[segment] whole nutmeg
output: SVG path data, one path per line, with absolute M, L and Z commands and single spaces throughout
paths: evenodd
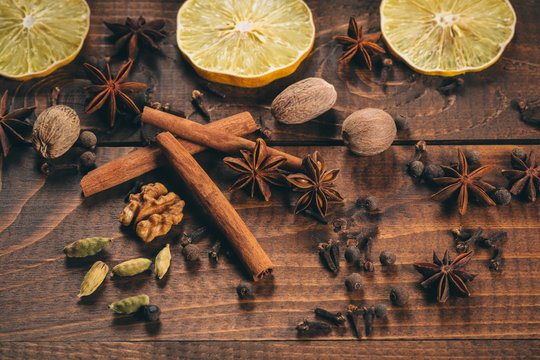
M 45 159 L 54 159 L 59 157 L 68 151 L 78 139 L 80 130 L 80 121 L 76 112 L 68 106 L 62 105 L 57 105 L 49 108 L 42 112 L 37 118 L 33 126 L 32 142 L 34 149 L 40 153 Z
M 395 138 L 397 131 L 394 119 L 386 112 L 382 110 L 373 108 L 367 108 L 355 112 L 348 116 L 343 123 L 342 128 L 342 136 L 345 143 L 352 152 L 358 155 L 366 156 L 370 156 L 378 154 L 389 148 Z
M 322 79 L 312 77 L 300 81 L 291 85 L 281 92 L 273 101 L 271 105 L 271 112 L 275 119 L 282 123 L 289 124 L 301 124 L 317 117 L 332 108 L 336 101 L 337 95 L 334 86 Z

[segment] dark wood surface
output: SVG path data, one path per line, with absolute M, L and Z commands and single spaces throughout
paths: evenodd
M 336 62 L 342 50 L 331 40 L 333 35 L 345 32 L 348 16 L 355 15 L 370 32 L 378 28 L 378 1 L 308 1 L 316 20 L 317 38 L 313 51 L 296 73 L 260 89 L 246 90 L 208 83 L 197 76 L 182 58 L 175 44 L 174 30 L 179 1 L 89 1 L 92 10 L 91 29 L 82 52 L 73 63 L 46 77 L 21 83 L 0 78 L 0 89 L 15 94 L 15 106 L 36 104 L 38 114 L 54 102 L 68 104 L 78 111 L 84 127 L 97 132 L 101 145 L 97 151 L 99 165 L 141 146 L 140 127 L 124 119 L 114 130 L 107 129 L 103 114 L 83 115 L 86 96 L 82 88 L 89 83 L 80 64 L 86 61 L 99 65 L 106 64 L 111 47 L 103 21 L 120 22 L 126 17 L 166 18 L 169 37 L 162 42 L 162 54 L 143 55 L 134 66 L 132 79 L 150 84 L 154 99 L 200 122 L 206 122 L 190 105 L 191 91 L 196 88 L 207 92 L 213 121 L 247 109 L 273 131 L 271 144 L 298 157 L 318 149 L 330 167 L 342 169 L 336 183 L 346 201 L 331 207 L 328 219 L 355 214 L 356 228 L 378 225 L 381 231 L 372 249 L 375 259 L 382 249 L 396 252 L 398 265 L 388 270 L 376 263 L 375 272 L 365 276 L 365 292 L 351 295 L 344 290 L 344 277 L 354 270 L 343 263 L 338 276 L 333 276 L 322 266 L 317 253 L 317 243 L 338 237 L 332 226 L 319 223 L 308 216 L 292 214 L 297 195 L 275 188 L 268 204 L 243 192 L 225 192 L 237 175 L 221 162 L 222 154 L 209 150 L 195 157 L 224 192 L 275 265 L 274 277 L 255 284 L 255 300 L 239 301 L 234 290 L 238 282 L 248 278 L 234 256 L 224 257 L 213 267 L 204 254 L 199 265 L 189 266 L 181 254 L 177 236 L 211 222 L 172 169 L 163 168 L 140 177 L 143 182 L 159 181 L 186 200 L 185 219 L 167 236 L 144 246 L 117 222 L 130 182 L 84 200 L 80 193 L 80 173 L 60 170 L 46 177 L 38 172 L 39 160 L 32 148 L 18 145 L 2 163 L 0 181 L 0 358 L 143 358 L 152 353 L 153 358 L 276 358 L 357 358 L 364 355 L 376 358 L 538 358 L 540 326 L 540 206 L 514 198 L 509 205 L 487 208 L 473 204 L 462 218 L 454 207 L 429 200 L 435 189 L 411 179 L 404 171 L 416 139 L 428 140 L 428 160 L 437 163 L 455 161 L 458 148 L 479 150 L 483 163 L 496 165 L 488 179 L 501 188 L 509 184 L 499 171 L 510 167 L 509 153 L 517 144 L 526 150 L 540 151 L 540 131 L 520 121 L 511 99 L 537 100 L 540 76 L 539 11 L 535 1 L 513 1 L 518 18 L 515 37 L 498 62 L 486 71 L 464 75 L 465 84 L 457 93 L 448 95 L 437 90 L 444 79 L 416 74 L 397 61 L 386 87 L 380 80 L 380 64 L 371 72 L 359 67 L 344 67 Z M 497 273 L 488 270 L 489 252 L 479 248 L 468 268 L 479 276 L 471 283 L 472 296 L 439 304 L 417 286 L 422 277 L 412 268 L 412 262 L 429 261 L 433 250 L 453 249 L 454 241 L 449 230 L 459 226 L 466 228 L 482 226 L 487 233 L 506 230 L 504 271 Z M 340 124 L 352 111 L 370 106 L 410 117 L 411 131 L 401 134 L 388 152 L 369 158 L 354 157 L 341 143 Z M 267 109 L 274 96 L 290 83 L 309 76 L 321 76 L 335 86 L 339 97 L 334 109 L 315 120 L 299 126 L 277 125 Z M 314 339 L 298 337 L 294 325 L 303 319 L 314 319 L 313 309 L 318 306 L 343 312 L 349 303 L 360 305 L 387 304 L 390 311 L 388 322 L 376 322 L 372 337 L 358 342 L 348 326 Z M 76 296 L 82 278 L 92 262 L 99 258 L 111 266 L 137 256 L 153 257 L 166 242 L 171 242 L 173 260 L 169 274 L 159 283 L 150 272 L 131 279 L 107 280 L 97 293 L 79 302 Z M 106 306 L 114 300 L 144 292 L 163 310 L 160 324 L 146 323 L 130 316 L 114 316 Z M 67 243 L 89 236 L 110 236 L 116 239 L 104 253 L 90 260 L 67 261 L 61 250 Z M 353 209 L 356 198 L 369 194 L 379 197 L 384 212 L 377 218 Z M 402 285 L 411 293 L 410 305 L 404 308 L 392 307 L 388 298 L 390 288 Z M 206 237 L 199 244 L 206 252 L 215 237 Z M 78 149 L 73 149 L 64 159 L 76 158 Z

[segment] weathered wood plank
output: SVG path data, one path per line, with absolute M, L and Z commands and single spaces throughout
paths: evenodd
M 408 359 L 412 358 L 463 359 L 537 359 L 540 348 L 540 341 L 510 340 L 496 341 L 490 340 L 442 341 L 438 340 L 420 341 L 312 341 L 294 342 L 280 341 L 258 342 L 234 341 L 190 342 L 139 342 L 135 343 L 125 342 L 70 342 L 66 343 L 54 342 L 0 342 L 0 356 L 4 359 L 27 359 L 31 358 L 48 359 L 79 359 L 91 355 L 95 359 L 127 359 L 148 358 L 149 353 L 153 359 L 162 359 L 177 358 L 226 360 L 231 359 L 251 359 L 255 356 L 259 359 L 275 359 L 278 353 L 280 359 L 304 359 L 308 358 L 325 359 L 357 359 L 361 357 L 367 359 Z
M 176 14 L 180 4 L 171 0 L 157 2 L 144 0 L 120 1 L 95 0 L 90 2 L 92 12 L 90 32 L 83 50 L 74 63 L 44 78 L 20 83 L 0 78 L 0 89 L 9 89 L 17 94 L 16 104 L 37 104 L 39 113 L 52 103 L 52 98 L 57 97 L 57 101 L 74 107 L 79 113 L 84 128 L 97 130 L 101 142 L 140 142 L 139 126 L 124 120 L 112 131 L 107 128 L 104 113 L 85 115 L 83 111 L 87 97 L 82 87 L 89 84 L 82 66 L 83 61 L 103 66 L 108 61 L 112 46 L 108 40 L 110 33 L 102 21 L 123 22 L 126 16 L 135 17 L 143 15 L 148 19 L 164 17 L 167 21 L 166 28 L 170 35 L 161 44 L 162 54 L 142 54 L 132 70 L 134 80 L 147 83 L 153 95 L 153 101 L 170 104 L 172 109 L 183 111 L 196 121 L 205 122 L 190 104 L 191 91 L 196 88 L 208 93 L 207 103 L 213 120 L 248 110 L 274 131 L 273 140 L 293 143 L 334 141 L 341 139 L 340 126 L 345 117 L 356 110 L 367 107 L 383 108 L 393 114 L 402 114 L 410 119 L 411 131 L 400 135 L 398 139 L 453 140 L 538 140 L 539 130 L 520 122 L 518 113 L 511 105 L 511 100 L 518 98 L 533 100 L 538 98 L 537 85 L 540 80 L 538 8 L 534 1 L 517 1 L 513 3 L 518 19 L 515 37 L 497 63 L 488 70 L 464 75 L 465 85 L 455 94 L 443 94 L 438 89 L 444 79 L 417 74 L 397 60 L 385 87 L 381 79 L 381 67 L 378 59 L 372 72 L 361 67 L 340 65 L 337 60 L 342 51 L 332 39 L 333 35 L 345 33 L 349 16 L 355 15 L 368 32 L 378 31 L 378 1 L 350 0 L 334 2 L 312 0 L 307 1 L 313 12 L 317 30 L 317 36 L 313 51 L 295 74 L 259 89 L 244 89 L 208 83 L 199 77 L 183 59 L 176 45 L 175 34 Z M 276 123 L 268 110 L 271 100 L 289 84 L 309 76 L 321 76 L 334 85 L 338 93 L 338 100 L 333 110 L 317 119 L 303 125 L 289 126 Z M 224 99 L 205 90 L 209 86 L 217 93 L 227 95 Z M 113 57 L 112 62 L 117 67 L 123 60 Z M 139 103 L 144 102 L 144 93 L 137 96 Z
M 341 216 L 352 210 L 358 195 L 372 194 L 380 198 L 385 213 L 378 219 L 359 212 L 356 216 L 360 227 L 378 224 L 381 232 L 372 249 L 375 257 L 384 249 L 394 251 L 398 257 L 396 269 L 388 270 L 376 265 L 375 273 L 365 276 L 366 288 L 363 294 L 349 295 L 343 286 L 344 277 L 353 270 L 345 265 L 335 278 L 324 269 L 317 254 L 317 243 L 337 236 L 331 226 L 318 223 L 309 217 L 292 214 L 295 196 L 281 189 L 273 189 L 273 197 L 267 204 L 240 191 L 227 196 L 275 264 L 275 278 L 256 284 L 256 300 L 239 302 L 234 290 L 239 281 L 246 278 L 240 265 L 233 259 L 223 258 L 217 266 L 211 266 L 204 254 L 199 267 L 188 266 L 181 255 L 176 235 L 206 224 L 208 220 L 172 170 L 164 169 L 143 176 L 144 181 L 161 181 L 186 200 L 186 218 L 170 235 L 145 246 L 121 229 L 116 219 L 124 206 L 123 198 L 130 185 L 125 184 L 85 200 L 81 197 L 78 182 L 81 175 L 53 174 L 42 184 L 26 183 L 25 179 L 40 176 L 31 173 L 30 158 L 14 152 L 6 161 L 22 156 L 23 164 L 7 164 L 9 177 L 4 173 L 4 188 L 0 193 L 0 201 L 9 217 L 0 230 L 0 306 L 3 310 L 3 321 L 0 325 L 0 340 L 97 340 L 260 340 L 297 339 L 294 326 L 300 319 L 313 318 L 312 309 L 317 306 L 343 311 L 349 303 L 370 305 L 381 302 L 389 305 L 390 322 L 375 324 L 373 339 L 518 339 L 537 338 L 540 329 L 538 279 L 540 273 L 539 206 L 514 199 L 507 207 L 483 208 L 473 204 L 463 218 L 455 210 L 428 199 L 433 189 L 417 183 L 404 173 L 412 151 L 411 147 L 393 146 L 388 152 L 369 159 L 354 157 L 342 147 L 319 147 L 330 168 L 342 168 L 337 185 L 345 199 L 344 205 L 333 206 L 329 217 Z M 460 225 L 466 228 L 483 226 L 488 234 L 500 230 L 509 232 L 505 245 L 505 271 L 494 274 L 487 269 L 489 251 L 478 250 L 469 267 L 478 276 L 471 285 L 472 298 L 454 299 L 441 306 L 416 287 L 421 278 L 412 268 L 412 262 L 429 260 L 434 249 L 440 253 L 454 245 L 449 230 Z M 76 296 L 81 280 L 92 261 L 66 261 L 61 250 L 68 243 L 80 238 L 97 235 L 118 237 L 100 258 L 111 265 L 130 258 L 142 256 L 153 257 L 165 242 L 172 241 L 173 263 L 165 281 L 157 283 L 150 273 L 132 279 L 108 280 L 94 296 L 78 302 Z M 160 327 L 131 318 L 114 316 L 106 307 L 111 302 L 136 293 L 146 293 L 163 311 Z M 224 192 L 237 176 L 223 164 L 215 152 L 206 152 L 196 157 Z M 476 146 L 485 163 L 494 163 L 497 170 L 488 178 L 501 187 L 507 182 L 497 171 L 510 165 L 508 155 L 513 146 Z M 411 304 L 406 309 L 390 306 L 387 293 L 395 285 L 405 286 L 411 293 Z M 455 146 L 430 146 L 428 152 L 432 162 L 455 159 Z M 98 148 L 98 160 L 103 162 L 127 152 L 129 148 Z M 333 332 L 327 339 L 355 339 L 349 328 Z M 316 148 L 282 147 L 286 151 L 300 156 Z M 206 251 L 212 242 L 205 238 L 200 245 Z

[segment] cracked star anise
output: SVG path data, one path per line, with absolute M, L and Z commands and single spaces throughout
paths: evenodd
M 135 21 L 128 17 L 124 24 L 103 22 L 113 32 L 116 39 L 113 50 L 113 54 L 118 54 L 121 50 L 123 48 L 127 46 L 130 59 L 136 59 L 141 48 L 147 47 L 157 51 L 159 50 L 158 42 L 164 39 L 167 35 L 162 29 L 165 25 L 165 20 L 161 19 L 151 21 L 147 23 L 144 18 L 140 15 L 139 20 Z
M 295 209 L 296 214 L 305 210 L 310 206 L 316 210 L 321 216 L 325 216 L 327 211 L 329 201 L 343 201 L 342 197 L 337 191 L 333 189 L 333 182 L 337 177 L 340 169 L 336 169 L 327 171 L 324 160 L 321 158 L 319 153 L 316 150 L 313 155 L 308 155 L 303 159 L 302 166 L 305 173 L 292 174 L 287 176 L 287 180 L 294 186 L 296 190 L 304 193 L 297 202 Z
M 451 167 L 442 165 L 441 166 L 448 176 L 432 179 L 436 184 L 446 186 L 438 192 L 431 196 L 433 200 L 445 200 L 449 198 L 458 191 L 458 204 L 459 212 L 462 216 L 466 213 L 469 195 L 469 191 L 480 201 L 485 204 L 492 206 L 496 205 L 494 201 L 489 197 L 486 191 L 491 191 L 496 188 L 483 180 L 480 177 L 494 167 L 490 165 L 482 166 L 470 173 L 468 171 L 468 167 L 466 158 L 462 150 L 458 148 L 458 169 L 456 170 Z
M 24 137 L 15 129 L 13 125 L 19 125 L 22 127 L 29 128 L 32 126 L 23 120 L 31 114 L 34 110 L 36 106 L 22 108 L 9 112 L 8 97 L 8 91 L 6 90 L 0 100 L 0 156 L 6 157 L 8 154 L 11 147 L 11 142 L 7 134 L 9 134 L 24 142 Z
M 282 176 L 277 170 L 287 159 L 282 156 L 269 156 L 265 141 L 259 138 L 256 142 L 255 148 L 252 152 L 241 150 L 242 158 L 225 157 L 223 160 L 228 166 L 242 174 L 230 187 L 228 191 L 233 191 L 251 185 L 251 197 L 254 197 L 255 186 L 257 185 L 266 202 L 271 198 L 271 192 L 268 183 L 276 185 L 281 185 Z
M 509 191 L 514 195 L 524 193 L 529 201 L 534 202 L 536 201 L 536 195 L 537 191 L 540 192 L 540 167 L 536 161 L 534 151 L 531 151 L 527 157 L 523 160 L 518 157 L 512 152 L 512 170 L 502 170 L 502 174 L 512 182 L 512 186 Z
M 335 36 L 334 39 L 345 48 L 345 53 L 337 60 L 344 63 L 349 62 L 356 54 L 361 54 L 362 58 L 370 71 L 372 68 L 372 62 L 370 52 L 373 54 L 382 54 L 387 52 L 380 46 L 377 43 L 381 35 L 370 35 L 364 36 L 362 27 L 359 27 L 355 17 L 350 17 L 347 35 L 343 35 Z
M 107 77 L 97 68 L 87 63 L 84 64 L 90 79 L 95 85 L 85 87 L 85 90 L 98 94 L 92 99 L 85 109 L 85 113 L 90 114 L 103 107 L 107 101 L 108 104 L 109 124 L 112 128 L 115 123 L 118 102 L 122 103 L 129 109 L 138 115 L 141 111 L 127 94 L 144 90 L 147 86 L 146 84 L 134 82 L 125 82 L 132 67 L 133 61 L 131 59 L 121 67 L 114 79 L 112 78 L 109 64 L 107 64 Z
M 433 252 L 433 263 L 415 263 L 414 268 L 426 278 L 420 285 L 425 288 L 436 288 L 438 301 L 443 303 L 448 299 L 452 292 L 458 295 L 467 297 L 471 295 L 466 283 L 473 280 L 476 275 L 471 274 L 465 271 L 465 267 L 469 262 L 473 253 L 472 251 L 459 255 L 454 261 L 449 260 L 448 251 L 446 251 L 442 261 L 438 258 L 435 252 Z

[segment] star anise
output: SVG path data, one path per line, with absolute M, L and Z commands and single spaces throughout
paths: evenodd
M 452 292 L 458 295 L 469 297 L 470 293 L 466 283 L 473 280 L 476 275 L 471 274 L 465 271 L 465 267 L 469 262 L 473 253 L 472 251 L 459 255 L 454 261 L 449 260 L 448 251 L 446 251 L 442 261 L 438 258 L 435 252 L 433 254 L 433 263 L 415 263 L 413 267 L 427 279 L 420 284 L 425 288 L 432 288 L 436 287 L 437 291 L 437 300 L 442 303 L 446 301 Z
M 502 174 L 513 182 L 510 191 L 513 195 L 517 195 L 521 193 L 525 193 L 529 201 L 534 202 L 536 201 L 536 195 L 537 191 L 540 192 L 540 166 L 536 161 L 535 153 L 532 150 L 529 155 L 523 160 L 518 157 L 512 152 L 512 170 L 503 170 Z
M 128 17 L 124 24 L 103 22 L 113 32 L 116 39 L 113 50 L 114 54 L 120 53 L 118 52 L 127 45 L 130 59 L 136 59 L 141 48 L 147 47 L 157 51 L 159 50 L 158 42 L 164 39 L 167 35 L 162 29 L 165 25 L 165 20 L 161 19 L 151 21 L 147 23 L 141 15 L 137 22 Z
M 344 63 L 348 62 L 357 54 L 361 54 L 365 63 L 370 71 L 372 68 L 372 61 L 370 55 L 370 51 L 373 55 L 386 53 L 384 49 L 380 46 L 377 43 L 381 35 L 370 35 L 364 36 L 362 27 L 359 27 L 355 17 L 350 17 L 348 31 L 346 36 L 335 36 L 334 39 L 345 48 L 345 53 L 337 60 Z
M 337 177 L 340 169 L 336 169 L 327 171 L 324 160 L 320 156 L 317 150 L 313 155 L 307 155 L 303 160 L 302 165 L 305 173 L 292 174 L 287 176 L 287 180 L 295 187 L 297 191 L 304 192 L 297 202 L 295 209 L 296 214 L 305 210 L 311 206 L 323 217 L 326 215 L 329 201 L 343 201 L 342 197 L 337 191 L 333 189 L 333 182 Z
M 462 150 L 458 148 L 458 169 L 456 170 L 451 167 L 442 165 L 441 166 L 448 176 L 444 177 L 434 178 L 433 181 L 438 184 L 445 186 L 444 188 L 432 196 L 432 199 L 439 200 L 445 200 L 449 198 L 458 191 L 458 204 L 459 212 L 462 216 L 466 213 L 469 194 L 470 191 L 477 199 L 483 203 L 491 206 L 495 206 L 495 202 L 485 192 L 494 190 L 496 188 L 483 180 L 480 177 L 494 167 L 490 165 L 482 166 L 470 173 L 468 171 L 468 167 L 466 158 Z
M 7 156 L 11 146 L 11 142 L 8 136 L 9 133 L 21 141 L 24 141 L 24 137 L 19 133 L 13 125 L 19 125 L 22 127 L 29 128 L 32 126 L 23 120 L 31 114 L 34 110 L 36 106 L 22 108 L 9 112 L 8 97 L 8 91 L 6 90 L 0 100 L 0 156 Z
M 91 80 L 95 85 L 88 86 L 84 89 L 90 92 L 98 93 L 85 109 L 85 113 L 90 114 L 103 107 L 106 102 L 108 102 L 109 114 L 109 123 L 110 127 L 114 127 L 117 110 L 117 102 L 123 103 L 128 109 L 139 115 L 140 111 L 134 102 L 127 94 L 144 90 L 147 86 L 146 84 L 134 82 L 124 82 L 127 78 L 133 63 L 131 59 L 121 67 L 114 79 L 112 78 L 109 64 L 107 64 L 107 77 L 97 68 L 87 63 L 83 63 Z
M 277 170 L 287 159 L 282 156 L 269 156 L 265 141 L 259 138 L 256 142 L 255 148 L 252 152 L 241 150 L 242 158 L 225 157 L 223 161 L 229 166 L 243 175 L 230 186 L 229 191 L 233 191 L 251 185 L 251 197 L 254 197 L 255 186 L 257 185 L 261 193 L 264 197 L 265 201 L 269 200 L 271 196 L 271 192 L 268 183 L 276 185 L 281 185 L 282 176 Z

